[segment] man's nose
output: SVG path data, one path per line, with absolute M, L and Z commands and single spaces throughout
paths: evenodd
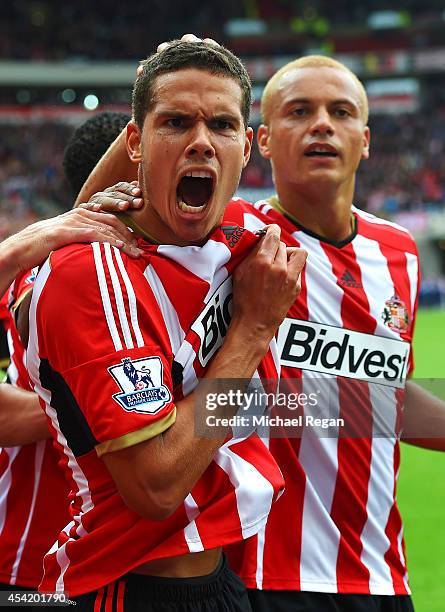
M 313 122 L 311 126 L 311 133 L 314 134 L 320 133 L 322 134 L 333 135 L 335 130 L 333 125 L 331 116 L 327 109 L 323 108 L 319 108 L 315 114 Z
M 215 150 L 212 143 L 211 134 L 208 128 L 204 123 L 199 122 L 192 128 L 190 141 L 186 149 L 186 157 L 191 158 L 201 157 L 209 159 L 213 158 L 215 155 Z

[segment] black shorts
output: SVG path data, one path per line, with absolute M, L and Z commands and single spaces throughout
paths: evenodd
M 206 576 L 183 579 L 156 577 L 133 574 L 128 574 L 116 581 L 96 591 L 70 599 L 76 601 L 75 612 L 143 612 L 252 612 L 246 589 L 243 583 L 228 567 L 225 558 L 214 572 Z
M 253 612 L 414 612 L 411 596 L 398 596 L 339 594 L 294 591 L 262 590 L 250 589 L 248 592 Z

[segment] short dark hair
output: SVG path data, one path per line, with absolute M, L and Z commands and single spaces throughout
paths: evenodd
M 110 145 L 124 128 L 131 118 L 128 113 L 105 111 L 96 114 L 75 129 L 65 149 L 63 163 L 65 175 L 74 195 L 77 196 L 89 175 Z
M 197 68 L 218 75 L 234 79 L 240 86 L 242 93 L 241 111 L 245 127 L 247 127 L 249 120 L 251 101 L 251 80 L 243 64 L 234 54 L 224 47 L 202 42 L 194 42 L 172 41 L 166 49 L 161 52 L 154 54 L 142 62 L 143 70 L 136 80 L 134 85 L 132 98 L 133 116 L 136 123 L 141 130 L 147 113 L 154 103 L 154 84 L 157 77 L 163 74 L 189 68 Z

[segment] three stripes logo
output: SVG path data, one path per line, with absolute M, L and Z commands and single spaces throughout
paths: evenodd
M 356 280 L 352 274 L 349 270 L 345 269 L 344 273 L 343 274 L 340 279 L 339 284 L 344 287 L 355 288 L 359 289 L 362 288 L 362 284 Z
M 221 226 L 221 228 L 227 241 L 230 248 L 232 248 L 237 244 L 245 230 L 237 225 L 227 226 Z

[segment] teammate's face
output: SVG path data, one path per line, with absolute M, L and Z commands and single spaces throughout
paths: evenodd
M 314 186 L 322 188 L 329 184 L 349 190 L 353 189 L 355 173 L 361 159 L 366 159 L 369 154 L 369 129 L 363 121 L 359 89 L 353 78 L 344 71 L 329 67 L 307 68 L 290 70 L 284 75 L 272 95 L 271 114 L 268 126 L 261 126 L 258 133 L 258 141 L 262 155 L 271 160 L 276 183 L 295 189 Z
M 182 245 L 202 243 L 208 235 L 220 222 L 226 205 L 237 187 L 242 170 L 249 158 L 252 138 L 252 128 L 245 129 L 241 112 L 242 93 L 239 84 L 233 79 L 212 74 L 206 71 L 195 69 L 185 69 L 156 77 L 154 103 L 146 116 L 142 132 L 134 125 L 129 126 L 127 137 L 127 149 L 132 160 L 139 164 L 139 179 L 145 202 L 144 209 L 139 212 L 138 222 L 160 242 Z

